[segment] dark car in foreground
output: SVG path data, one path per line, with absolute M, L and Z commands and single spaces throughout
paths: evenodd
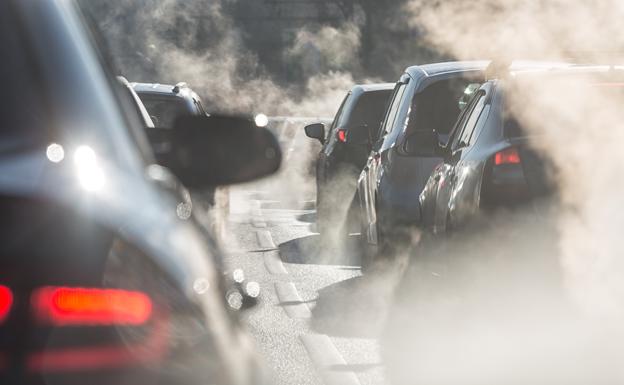
M 460 112 L 460 102 L 469 84 L 482 81 L 487 62 L 450 62 L 409 67 L 396 84 L 393 95 L 376 141 L 358 181 L 358 194 L 361 210 L 361 233 L 363 241 L 368 245 L 380 245 L 384 238 L 391 238 L 397 231 L 418 223 L 420 211 L 417 199 L 434 167 L 441 161 L 440 157 L 433 157 L 406 151 L 407 138 L 416 133 L 425 132 L 437 132 L 441 137 L 448 136 Z M 432 149 L 434 143 L 429 143 Z
M 344 231 L 349 229 L 348 218 L 358 213 L 357 202 L 354 198 L 357 178 L 366 161 L 371 143 L 377 140 L 380 124 L 393 89 L 393 83 L 357 85 L 351 89 L 343 100 L 331 126 L 326 129 L 324 124 L 318 123 L 307 125 L 305 131 L 308 137 L 319 140 L 323 146 L 319 153 L 316 165 L 317 201 L 317 231 L 324 235 L 330 231 Z
M 2 212 L 0 238 L 0 384 L 204 384 L 250 384 L 263 380 L 257 361 L 234 308 L 243 307 L 249 287 L 227 283 L 221 270 L 220 251 L 210 234 L 205 234 L 191 214 L 180 212 L 176 196 L 161 184 L 164 167 L 156 165 L 135 107 L 104 63 L 105 54 L 92 44 L 98 32 L 88 23 L 76 1 L 7 0 L 0 3 L 0 47 L 6 58 L 0 62 L 0 82 L 13 91 L 3 96 L 0 106 L 0 205 Z M 247 118 L 207 117 L 188 117 L 176 120 L 170 169 L 188 187 L 242 182 L 277 170 L 281 158 L 277 141 L 268 131 L 258 128 Z

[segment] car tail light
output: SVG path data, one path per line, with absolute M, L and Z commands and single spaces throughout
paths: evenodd
M 346 143 L 347 131 L 346 129 L 338 129 L 336 133 L 337 140 L 343 143 Z
M 11 290 L 7 287 L 3 285 L 0 285 L 0 323 L 4 321 L 8 315 L 11 309 L 13 302 L 13 294 Z
M 35 315 L 40 322 L 57 326 L 72 325 L 141 325 L 150 319 L 152 312 L 152 301 L 145 293 L 115 289 L 54 287 L 43 287 L 33 293 L 31 304 Z
M 520 164 L 520 157 L 517 149 L 512 147 L 499 152 L 495 154 L 494 159 L 494 164 L 498 166 L 498 165 L 511 164 Z

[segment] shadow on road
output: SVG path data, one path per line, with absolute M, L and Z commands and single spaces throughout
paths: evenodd
M 310 223 L 316 223 L 317 219 L 316 211 L 311 213 L 308 213 L 300 215 L 297 216 L 296 219 L 301 222 Z
M 318 291 L 316 305 L 312 311 L 311 326 L 315 331 L 329 335 L 351 337 L 377 337 L 384 326 L 389 307 L 392 303 L 395 289 L 402 275 L 406 265 L 406 257 L 392 260 L 372 267 L 365 275 L 345 280 L 328 286 Z
M 338 265 L 356 268 L 361 265 L 361 250 L 359 244 L 359 235 L 348 236 L 343 242 L 334 242 L 325 239 L 317 234 L 295 239 L 279 245 L 280 255 L 283 261 L 288 263 L 303 264 Z

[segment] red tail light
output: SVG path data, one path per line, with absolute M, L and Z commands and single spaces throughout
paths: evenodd
M 0 323 L 4 321 L 9 313 L 13 303 L 13 295 L 11 290 L 7 287 L 3 285 L 0 285 Z
M 512 147 L 499 152 L 495 154 L 494 161 L 494 165 L 513 164 L 520 164 L 520 157 L 517 149 Z
M 39 321 L 59 326 L 68 325 L 139 325 L 148 321 L 152 313 L 152 301 L 146 294 L 139 292 L 113 289 L 76 288 L 60 287 L 44 287 L 39 289 L 33 294 L 32 301 L 33 310 Z
M 336 133 L 337 140 L 343 143 L 346 143 L 347 130 L 345 129 L 338 129 Z

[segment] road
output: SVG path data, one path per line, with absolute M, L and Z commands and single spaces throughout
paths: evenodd
M 273 374 L 276 384 L 376 385 L 384 384 L 384 367 L 380 357 L 378 337 L 385 312 L 386 297 L 384 292 L 369 283 L 360 270 L 356 236 L 350 236 L 342 247 L 323 247 L 315 228 L 314 192 L 300 187 L 304 181 L 293 181 L 294 174 L 284 172 L 268 181 L 230 189 L 230 210 L 226 234 L 226 255 L 225 264 L 228 269 L 243 268 L 248 279 L 259 282 L 262 290 L 259 304 L 245 313 L 245 321 L 250 332 L 255 338 L 258 350 Z M 290 138 L 284 142 L 286 158 L 284 164 L 293 168 L 292 153 L 301 153 L 293 144 L 297 138 Z M 306 185 L 310 186 L 310 176 L 305 175 Z M 303 177 L 300 168 L 296 177 Z

